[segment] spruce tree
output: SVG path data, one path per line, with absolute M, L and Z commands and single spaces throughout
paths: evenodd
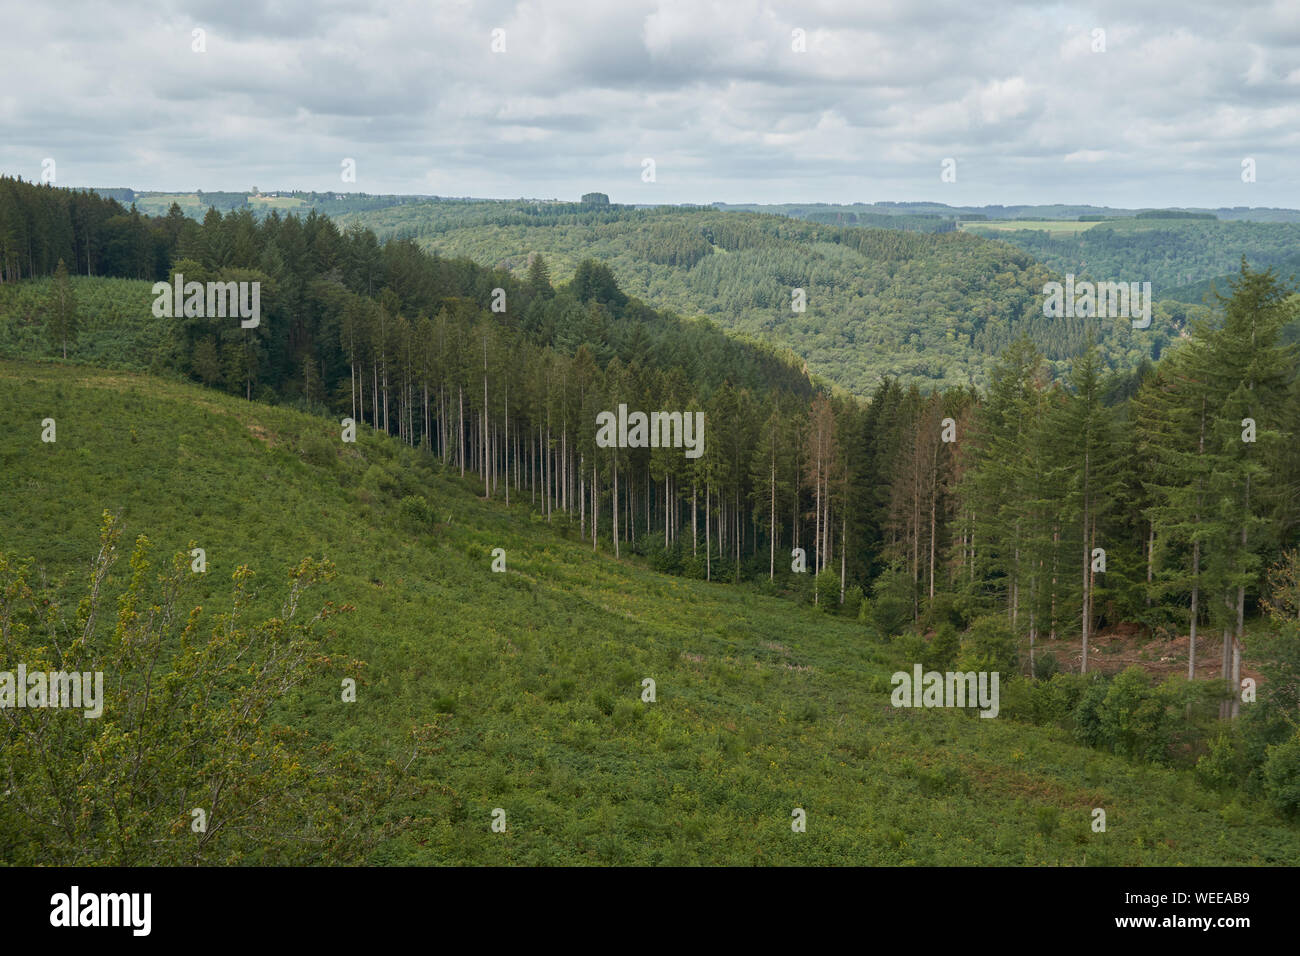
M 60 258 L 51 284 L 47 299 L 47 330 L 54 346 L 62 348 L 62 356 L 66 361 L 68 345 L 76 343 L 79 327 L 79 311 L 67 268 L 65 262 Z

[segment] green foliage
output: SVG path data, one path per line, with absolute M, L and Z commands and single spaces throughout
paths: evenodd
M 1008 245 L 952 230 L 951 214 L 924 221 L 855 213 L 805 221 L 754 212 L 662 207 L 654 209 L 562 203 L 539 206 L 529 202 L 438 202 L 406 203 L 343 219 L 370 227 L 381 237 L 414 238 L 421 247 L 446 257 L 464 257 L 484 265 L 506 264 L 515 275 L 524 274 L 530 254 L 543 253 L 557 275 L 575 275 L 573 290 L 584 302 L 593 286 L 588 258 L 595 252 L 627 295 L 678 315 L 701 316 L 739 335 L 801 354 L 815 374 L 864 396 L 885 377 L 938 389 L 987 384 L 994 358 L 1022 333 L 1029 336 L 1058 371 L 1085 347 L 1089 322 L 1082 319 L 1048 319 L 1042 315 L 1042 286 L 1059 276 Z M 1102 352 L 1106 365 L 1130 367 L 1177 339 L 1177 329 L 1166 320 L 1137 337 L 1126 323 L 1102 329 Z M 806 290 L 806 312 L 792 310 L 792 289 Z M 897 226 L 926 228 L 935 232 L 904 231 Z M 858 228 L 858 222 L 891 228 Z
M 1034 723 L 1044 726 L 1068 727 L 1073 716 L 1077 716 L 1081 698 L 1093 684 L 1086 676 L 1057 673 L 1047 679 L 1034 681 L 1031 688 L 1030 709 Z
M 303 461 L 303 437 L 322 432 L 319 418 L 137 374 L 0 361 L 0 384 L 12 400 L 14 421 L 38 421 L 43 408 L 60 418 L 59 442 L 38 450 L 30 429 L 0 431 L 0 463 L 17 494 L 0 496 L 4 551 L 37 556 L 54 604 L 72 609 L 86 594 L 84 572 L 95 559 L 93 516 L 109 501 L 121 507 L 126 523 L 172 550 L 196 539 L 208 550 L 208 573 L 184 576 L 178 610 L 203 604 L 197 636 L 205 640 L 232 601 L 223 580 L 251 555 L 262 569 L 297 567 L 303 553 L 328 553 L 337 564 L 334 580 L 318 580 L 286 617 L 284 588 L 246 589 L 235 630 L 251 639 L 267 621 L 285 646 L 328 600 L 356 605 L 312 628 L 332 663 L 285 694 L 268 696 L 260 728 L 286 727 L 284 756 L 299 756 L 303 775 L 325 770 L 241 830 L 221 829 L 206 845 L 204 860 L 260 863 L 360 861 L 385 864 L 733 863 L 761 857 L 774 864 L 1017 864 L 1036 859 L 1037 826 L 1017 800 L 1028 787 L 1062 809 L 1061 827 L 1093 799 L 1143 821 L 1146 840 L 1113 842 L 1110 861 L 1118 865 L 1222 863 L 1222 797 L 1200 793 L 1188 804 L 1189 772 L 1156 767 L 1136 776 L 1125 760 L 1079 747 L 1051 729 L 937 713 L 901 713 L 888 706 L 893 661 L 854 622 L 750 590 L 658 575 L 637 559 L 616 561 L 482 496 L 482 486 L 414 451 L 400 494 L 359 505 L 353 493 L 371 466 L 397 466 L 401 443 L 366 429 L 326 467 Z M 1242 842 L 1231 847 L 1233 863 L 1283 863 L 1300 853 L 1297 830 L 1239 799 Z M 0 858 L 14 862 L 34 855 L 31 824 L 6 797 L 0 800 Z M 788 808 L 861 806 L 873 809 L 790 839 Z M 398 522 L 405 496 L 424 497 L 440 522 L 436 542 L 414 541 Z M 160 846 L 192 847 L 185 802 L 171 801 L 164 816 L 182 826 Z M 143 627 L 163 592 L 146 573 L 133 627 Z M 359 658 L 357 704 L 340 703 L 338 675 Z M 180 651 L 186 616 L 179 612 L 161 640 L 165 658 Z M 133 586 L 129 575 L 109 578 L 100 601 L 107 609 Z M 493 575 L 487 556 L 495 546 L 508 550 L 511 574 Z M 413 761 L 407 730 L 427 727 L 432 739 Z M 510 814 L 507 834 L 491 834 L 488 814 L 499 805 Z M 657 680 L 657 703 L 640 701 L 640 680 Z M 115 617 L 100 614 L 94 631 L 111 642 Z M 113 860 L 91 842 L 78 860 Z M 104 724 L 74 717 L 77 730 L 99 732 Z M 253 775 L 274 764 L 263 761 L 240 760 Z M 47 644 L 44 630 L 31 626 L 31 640 Z M 94 805 L 111 805 L 106 788 Z
M 912 597 L 912 584 L 906 571 L 900 566 L 893 566 L 878 577 L 873 585 L 871 600 L 863 605 L 870 624 L 882 637 L 889 638 L 900 634 L 911 621 Z
M 838 575 L 825 571 L 816 578 L 816 592 L 819 606 L 825 613 L 836 614 L 842 613 L 840 602 L 840 583 Z
M 1164 759 L 1170 742 L 1170 724 L 1167 718 L 1168 696 L 1163 687 L 1153 687 L 1150 676 L 1138 666 L 1131 666 L 1113 679 L 1099 709 L 1099 743 L 1121 755 L 1156 761 Z
M 1059 663 L 1054 653 L 1050 650 L 1036 653 L 1033 668 L 1033 676 L 1040 681 L 1048 681 L 1059 672 Z
M 1287 741 L 1269 748 L 1263 771 L 1266 793 L 1271 804 L 1285 815 L 1292 817 L 1300 815 L 1300 731 Z
M 181 551 L 155 583 L 147 537 L 137 537 L 125 580 L 111 576 L 122 532 L 118 519 L 105 512 L 96 556 L 74 620 L 56 603 L 32 588 L 28 568 L 0 552 L 0 612 L 6 660 L 23 662 L 32 671 L 96 674 L 98 715 L 66 710 L 14 709 L 4 722 L 0 764 L 7 785 L 5 800 L 26 823 L 14 829 L 14 818 L 0 814 L 0 847 L 10 864 L 139 865 L 251 862 L 359 861 L 395 830 L 383 822 L 359 832 L 348 818 L 366 807 L 377 813 L 396 792 L 388 774 L 357 772 L 354 754 L 337 754 L 271 719 L 282 697 L 340 665 L 355 679 L 362 662 L 335 662 L 321 653 L 327 619 L 352 608 L 327 602 L 311 616 L 299 616 L 308 590 L 335 577 L 332 564 L 307 558 L 290 570 L 290 585 L 279 615 L 257 623 L 249 621 L 253 572 L 243 565 L 233 571 L 234 596 L 229 610 L 206 618 L 200 606 L 186 613 L 176 602 L 193 577 L 188 553 Z
M 1114 281 L 1150 281 L 1157 298 L 1171 297 L 1199 304 L 1213 278 L 1223 292 L 1243 254 L 1259 268 L 1287 265 L 1300 238 L 1300 223 L 1229 222 L 1172 213 L 1153 213 L 1130 220 L 1118 220 L 1073 233 L 1052 233 L 1036 230 L 997 230 L 996 237 L 1023 250 L 1059 274 L 1074 273 L 1079 280 Z
M 1200 757 L 1196 765 L 1196 776 L 1198 783 L 1209 789 L 1224 791 L 1238 788 L 1246 776 L 1247 766 L 1239 747 L 1233 736 L 1225 732 L 1221 732 L 1210 741 L 1208 752 Z
M 952 668 L 956 662 L 961 646 L 961 640 L 955 627 L 950 622 L 943 622 L 930 640 L 926 654 L 922 659 L 926 670 L 946 671 Z
M 856 584 L 852 584 L 846 589 L 844 602 L 841 609 L 841 613 L 845 616 L 853 618 L 858 618 L 864 597 L 862 587 Z
M 428 533 L 436 523 L 436 516 L 433 510 L 423 495 L 408 496 L 402 498 L 399 504 L 399 515 L 404 527 L 408 530 L 417 533 Z
M 1006 678 L 1018 672 L 1019 660 L 1016 638 L 1004 614 L 991 614 L 976 619 L 969 630 L 962 636 L 957 663 L 958 671 L 973 671 L 1000 672 Z

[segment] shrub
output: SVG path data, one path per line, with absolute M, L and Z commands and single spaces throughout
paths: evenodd
M 623 699 L 616 703 L 612 716 L 613 722 L 616 727 L 621 729 L 627 727 L 641 719 L 644 706 L 639 700 L 635 701 Z
M 1108 682 L 1099 675 L 1084 678 L 1087 683 L 1073 714 L 1075 726 L 1074 733 L 1076 738 L 1089 746 L 1097 747 L 1101 745 L 1102 736 L 1101 725 L 1101 709 L 1108 690 Z
M 361 488 L 370 493 L 372 500 L 377 500 L 395 495 L 399 488 L 399 481 L 383 466 L 375 462 L 369 466 L 362 478 Z
M 830 572 L 824 572 L 816 578 L 816 592 L 819 606 L 824 612 L 833 614 L 840 612 L 840 582 L 838 576 Z
M 1001 716 L 1012 720 L 1033 721 L 1033 682 L 1019 675 L 1013 675 L 1000 683 L 999 704 L 999 712 Z
M 909 665 L 916 663 L 923 663 L 929 651 L 929 646 L 923 637 L 914 631 L 909 630 L 900 635 L 895 642 L 898 656 Z
M 1033 668 L 1033 676 L 1042 682 L 1048 680 L 1059 672 L 1059 663 L 1054 653 L 1050 650 L 1035 654 Z
M 870 602 L 870 624 L 886 639 L 899 635 L 912 619 L 912 584 L 905 570 L 899 565 L 894 565 L 880 575 L 872 587 L 872 598 Z
M 1196 765 L 1195 774 L 1197 782 L 1208 789 L 1217 790 L 1234 789 L 1244 777 L 1245 762 L 1235 742 L 1225 733 L 1221 733 L 1210 742 L 1208 752 L 1201 756 Z
M 951 668 L 956 660 L 960 649 L 960 639 L 956 629 L 952 623 L 946 621 L 939 626 L 938 630 L 930 642 L 924 658 L 924 663 L 927 669 L 945 671 Z
M 1053 806 L 1036 806 L 1034 810 L 1035 827 L 1042 838 L 1046 841 L 1050 840 L 1055 834 L 1059 826 L 1060 820 L 1060 808 Z
M 1032 687 L 1030 705 L 1033 723 L 1044 726 L 1066 726 L 1090 683 L 1085 676 L 1056 673 L 1050 679 L 1036 681 Z
M 319 467 L 333 467 L 337 461 L 336 447 L 328 440 L 321 436 L 312 434 L 305 437 L 300 444 L 300 452 L 304 461 L 311 465 Z
M 1151 686 L 1150 676 L 1135 664 L 1116 677 L 1107 696 L 1103 714 L 1103 730 L 1111 739 L 1115 753 L 1160 762 L 1166 758 L 1174 724 L 1169 718 L 1169 694 L 1166 686 Z
M 842 608 L 842 613 L 847 616 L 854 618 L 859 616 L 860 607 L 863 601 L 863 591 L 861 587 L 855 584 L 848 587 L 845 593 L 845 598 Z
M 1300 815 L 1300 732 L 1283 743 L 1269 747 L 1263 769 L 1264 787 L 1269 802 L 1282 814 L 1289 817 Z
M 941 628 L 946 624 L 956 628 L 964 626 L 967 622 L 958 606 L 957 596 L 948 592 L 938 592 L 929 602 L 922 616 L 922 624 L 924 629 L 928 630 Z
M 401 500 L 398 511 L 400 524 L 407 530 L 418 533 L 424 533 L 429 531 L 435 523 L 435 517 L 431 507 L 423 496 L 407 496 Z
M 1008 676 L 1018 671 L 1018 655 L 1016 638 L 1006 618 L 1001 614 L 990 614 L 977 619 L 961 641 L 957 669 L 964 671 L 976 671 L 999 672 Z

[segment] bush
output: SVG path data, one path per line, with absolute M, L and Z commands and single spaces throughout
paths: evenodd
M 645 705 L 639 701 L 635 701 L 623 699 L 616 702 L 612 717 L 615 727 L 622 729 L 628 727 L 641 719 L 643 711 Z
M 1086 682 L 1085 688 L 1074 711 L 1074 734 L 1077 739 L 1089 746 L 1097 747 L 1101 745 L 1102 738 L 1101 723 L 1101 709 L 1109 688 L 1106 680 L 1098 675 L 1089 676 L 1081 675 Z
M 923 663 L 928 650 L 928 644 L 922 636 L 914 631 L 908 630 L 897 637 L 894 643 L 898 657 L 909 665 L 917 663 Z
M 1051 650 L 1036 654 L 1033 666 L 1033 676 L 1040 681 L 1047 681 L 1059 672 L 1059 663 L 1054 653 Z
M 847 616 L 854 618 L 859 616 L 860 608 L 863 601 L 863 591 L 861 587 L 855 584 L 848 587 L 845 593 L 845 599 L 842 608 L 842 613 Z
M 1030 704 L 1031 718 L 1035 724 L 1043 726 L 1067 726 L 1071 717 L 1089 684 L 1089 679 L 1080 675 L 1071 675 L 1056 673 L 1049 679 L 1035 682 L 1032 687 Z
M 300 452 L 303 459 L 308 464 L 319 467 L 333 467 L 338 460 L 335 445 L 325 438 L 318 435 L 307 435 L 300 444 Z
M 956 629 L 952 623 L 946 621 L 939 626 L 938 630 L 930 642 L 924 659 L 924 663 L 927 669 L 945 671 L 951 668 L 955 662 L 960 649 L 960 639 Z
M 1102 709 L 1102 729 L 1112 748 L 1118 754 L 1160 762 L 1166 757 L 1173 725 L 1168 716 L 1166 687 L 1152 687 L 1149 675 L 1141 668 L 1135 665 L 1125 670 L 1113 680 Z
M 1300 815 L 1300 732 L 1284 743 L 1269 747 L 1263 769 L 1264 789 L 1270 804 L 1282 814 L 1289 817 Z
M 920 621 L 924 630 L 937 630 L 946 624 L 956 628 L 964 627 L 967 622 L 958 606 L 957 596 L 948 592 L 939 592 L 929 601 Z
M 882 637 L 889 639 L 900 634 L 912 619 L 912 584 L 905 570 L 899 565 L 893 565 L 873 583 L 869 623 Z
M 606 691 L 601 690 L 594 693 L 592 697 L 592 702 L 597 709 L 605 716 L 609 716 L 613 713 L 615 702 L 612 696 Z
M 1225 733 L 1221 733 L 1210 742 L 1209 751 L 1199 759 L 1196 765 L 1195 774 L 1198 783 L 1210 790 L 1226 790 L 1236 788 L 1245 776 L 1245 761 L 1234 741 Z
M 399 489 L 400 484 L 396 477 L 380 464 L 375 463 L 370 465 L 363 476 L 361 483 L 361 488 L 370 494 L 372 500 L 379 500 L 386 497 L 395 496 Z
M 683 567 L 681 546 L 677 543 L 668 549 L 664 548 L 661 541 L 656 538 L 654 540 L 644 539 L 642 546 L 647 557 L 649 566 L 656 571 L 669 574 L 681 574 Z
M 1124 756 L 1159 762 L 1167 757 L 1174 725 L 1168 714 L 1171 693 L 1164 687 L 1153 687 L 1146 672 L 1135 665 L 1111 680 L 1094 680 L 1086 690 L 1075 712 L 1076 736 L 1084 742 Z
M 1005 718 L 1021 721 L 1033 721 L 1033 682 L 1019 675 L 1013 675 L 1008 679 L 1001 682 L 999 697 L 999 715 Z
M 838 576 L 830 572 L 826 571 L 816 577 L 816 593 L 819 606 L 824 612 L 833 614 L 840 612 L 840 582 Z
M 961 641 L 957 668 L 962 671 L 974 671 L 999 672 L 1008 676 L 1018 672 L 1018 658 L 1017 641 L 1008 621 L 1003 614 L 991 614 L 977 619 Z
M 402 499 L 398 507 L 399 522 L 406 530 L 417 533 L 426 533 L 431 530 L 435 522 L 435 517 L 431 507 L 423 496 L 407 496 Z
M 1040 836 L 1046 841 L 1050 841 L 1058 829 L 1060 821 L 1060 810 L 1057 806 L 1038 806 L 1034 808 L 1034 814 L 1035 826 Z

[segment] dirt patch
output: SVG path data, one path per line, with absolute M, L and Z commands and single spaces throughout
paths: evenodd
M 1125 623 L 1103 629 L 1089 639 L 1089 669 L 1113 675 L 1135 664 L 1158 678 L 1187 673 L 1190 638 L 1185 634 L 1166 639 L 1149 635 L 1140 625 Z M 1196 678 L 1223 678 L 1221 632 L 1198 632 L 1196 652 Z M 1036 655 L 1048 650 L 1054 654 L 1062 670 L 1076 673 L 1080 670 L 1082 655 L 1079 637 L 1052 641 L 1040 638 L 1035 644 Z M 1261 675 L 1243 662 L 1242 675 L 1260 681 Z M 1022 649 L 1027 654 L 1027 644 Z
M 245 423 L 247 428 L 254 437 L 261 441 L 268 447 L 274 447 L 277 442 L 276 437 L 270 433 L 258 423 Z

